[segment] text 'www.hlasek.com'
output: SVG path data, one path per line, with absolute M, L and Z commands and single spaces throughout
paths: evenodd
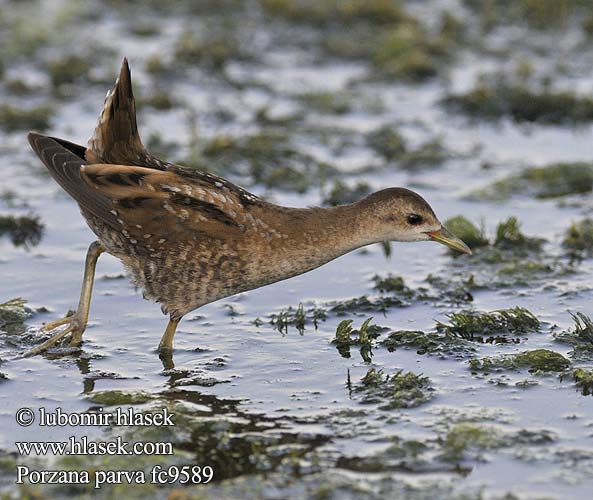
M 107 467 L 102 469 L 95 466 L 80 470 L 65 469 L 41 470 L 25 464 L 17 464 L 16 469 L 16 484 L 88 484 L 99 490 L 103 485 L 132 484 L 183 485 L 208 483 L 214 478 L 214 470 L 210 465 L 184 464 L 167 465 L 162 463 L 144 469 L 132 470 L 112 470 Z M 51 411 L 41 408 L 36 411 L 30 408 L 20 408 L 15 415 L 16 422 L 22 427 L 28 427 L 35 424 L 41 429 L 50 430 L 57 427 L 103 427 L 107 428 L 128 427 L 175 427 L 174 415 L 165 408 L 155 412 L 137 412 L 132 408 L 123 409 L 118 407 L 111 412 L 101 410 L 69 414 L 58 407 Z M 120 435 L 108 440 L 94 440 L 84 436 L 73 436 L 61 441 L 19 441 L 14 443 L 22 462 L 27 457 L 54 456 L 175 456 L 172 443 L 164 441 L 128 441 Z

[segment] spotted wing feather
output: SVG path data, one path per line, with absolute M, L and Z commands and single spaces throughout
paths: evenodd
M 107 164 L 94 164 L 82 166 L 81 173 L 82 179 L 90 186 L 112 201 L 113 213 L 125 228 L 133 240 L 155 247 L 155 243 L 173 239 L 180 242 L 189 239 L 201 239 L 208 238 L 227 239 L 239 236 L 244 232 L 244 226 L 240 218 L 240 200 L 230 190 L 226 192 L 201 182 L 197 179 L 184 177 L 175 172 L 161 171 L 143 167 Z

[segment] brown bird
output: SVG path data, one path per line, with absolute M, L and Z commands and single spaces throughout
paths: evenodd
M 416 193 L 402 188 L 391 188 L 378 191 L 355 203 L 331 208 L 289 208 L 269 203 L 221 177 L 159 160 L 146 151 L 138 134 L 135 106 L 128 63 L 124 58 L 119 77 L 107 97 L 96 128 L 86 147 L 32 132 L 28 136 L 31 146 L 58 183 L 78 204 L 85 220 L 98 238 L 88 249 L 79 306 L 73 315 L 45 325 L 42 330 L 49 331 L 66 324 L 65 329 L 26 354 L 31 355 L 44 351 L 66 335 L 71 334 L 71 345 L 79 345 L 88 320 L 90 301 L 97 258 L 106 251 L 122 261 L 136 286 L 144 290 L 144 297 L 160 302 L 170 320 L 158 348 L 163 353 L 172 350 L 175 330 L 181 318 L 190 311 L 216 300 L 305 273 L 357 248 L 381 241 L 437 241 L 461 252 L 472 253 L 467 246 L 443 227 L 426 201 Z

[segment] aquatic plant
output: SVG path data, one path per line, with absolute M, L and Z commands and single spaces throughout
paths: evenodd
M 9 104 L 0 105 L 0 128 L 8 132 L 20 130 L 34 129 L 39 131 L 43 131 L 50 127 L 51 120 L 50 119 L 53 113 L 53 109 L 46 105 L 34 107 L 27 109 L 20 107 L 16 107 Z
M 515 216 L 513 216 L 508 219 L 498 224 L 494 244 L 496 246 L 507 248 L 512 247 L 518 247 L 527 248 L 533 250 L 540 250 L 545 240 L 541 238 L 528 237 L 520 231 L 520 224 Z
M 323 200 L 324 205 L 334 206 L 353 203 L 363 198 L 371 192 L 371 188 L 365 181 L 360 181 L 352 186 L 350 186 L 339 180 L 336 180 L 327 196 Z
M 482 342 L 509 342 L 507 335 L 521 335 L 539 331 L 540 325 L 538 318 L 525 308 L 516 307 L 509 309 L 497 310 L 489 312 L 464 311 L 448 314 L 449 324 L 437 322 L 436 330 L 451 336 L 458 337 L 468 340 Z
M 475 372 L 488 372 L 504 370 L 515 370 L 527 368 L 531 372 L 560 372 L 565 370 L 570 367 L 570 361 L 560 354 L 543 348 L 519 353 L 480 358 L 481 359 L 471 359 L 469 363 L 471 370 Z
M 43 234 L 44 226 L 40 221 L 39 217 L 31 215 L 17 217 L 12 215 L 4 216 L 0 215 L 0 238 L 5 234 L 9 236 L 14 246 L 23 246 L 26 248 L 37 245 L 41 240 Z
M 471 90 L 465 93 L 449 95 L 441 102 L 449 109 L 456 112 L 462 113 L 474 118 L 487 119 L 496 119 L 507 116 L 518 122 L 537 122 L 543 124 L 576 124 L 593 120 L 593 99 L 586 96 L 581 97 L 569 91 L 554 92 L 546 89 L 540 93 L 535 92 L 526 87 L 515 84 L 511 84 L 499 79 L 495 84 L 480 82 Z
M 583 252 L 587 254 L 593 254 L 593 219 L 589 218 L 585 218 L 577 222 L 573 222 L 567 230 L 564 237 L 562 244 L 565 248 L 572 250 Z
M 475 353 L 475 347 L 471 345 L 466 341 L 459 338 L 432 332 L 402 330 L 398 330 L 390 333 L 381 343 L 390 352 L 396 351 L 399 348 L 415 348 L 418 355 L 427 354 L 436 354 L 459 357 L 463 357 Z
M 380 404 L 379 408 L 385 410 L 391 410 L 399 408 L 412 408 L 418 406 L 431 399 L 434 390 L 432 386 L 429 378 L 409 372 L 405 373 L 401 370 L 391 375 L 386 374 L 381 370 L 370 368 L 360 382 L 355 388 L 354 391 L 362 394 L 361 404 Z
M 582 394 L 586 396 L 593 394 L 593 370 L 589 369 L 578 368 L 573 371 L 573 378 L 577 387 L 581 390 Z
M 444 224 L 450 231 L 464 241 L 470 248 L 474 249 L 480 247 L 487 246 L 489 242 L 485 235 L 483 225 L 480 229 L 465 217 L 461 215 L 447 219 Z
M 20 298 L 16 298 L 0 304 L 0 329 L 9 333 L 13 333 L 22 332 L 24 329 L 24 323 L 31 315 L 31 311 L 25 306 L 26 301 Z
M 82 57 L 75 55 L 68 55 L 61 58 L 49 62 L 48 67 L 48 72 L 53 86 L 58 87 L 65 84 L 71 84 L 84 79 L 88 79 L 88 74 L 91 68 L 90 59 L 86 57 Z
M 380 332 L 387 329 L 376 325 L 371 325 L 372 317 L 364 321 L 359 329 L 352 329 L 353 320 L 343 320 L 337 325 L 335 336 L 332 342 L 336 347 L 341 356 L 349 359 L 351 346 L 359 346 L 361 356 L 365 362 L 370 363 L 372 356 L 372 349 L 373 342 L 380 334 Z
M 471 453 L 479 459 L 482 453 L 487 450 L 497 448 L 503 446 L 504 442 L 500 431 L 494 427 L 465 422 L 454 425 L 448 432 L 442 441 L 442 460 L 458 462 L 468 458 L 468 454 Z

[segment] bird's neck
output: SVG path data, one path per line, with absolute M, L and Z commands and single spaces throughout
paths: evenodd
M 311 265 L 315 267 L 351 251 L 379 240 L 375 239 L 366 217 L 361 212 L 358 204 L 352 204 L 329 208 L 283 209 L 284 214 L 282 227 L 288 230 L 287 235 L 288 239 L 287 246 L 293 248 L 295 252 L 309 252 L 311 256 Z

